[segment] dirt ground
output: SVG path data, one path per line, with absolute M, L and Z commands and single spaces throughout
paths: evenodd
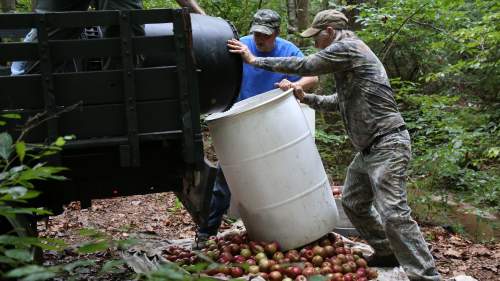
M 80 235 L 78 230 L 84 228 L 92 228 L 105 233 L 115 239 L 125 239 L 134 233 L 144 233 L 157 235 L 162 239 L 194 238 L 196 228 L 188 213 L 177 200 L 173 193 L 160 193 L 156 194 L 124 197 L 102 200 L 94 200 L 90 209 L 80 209 L 79 203 L 73 203 L 66 207 L 65 212 L 58 216 L 50 217 L 47 223 L 39 222 L 38 229 L 41 236 L 62 239 L 70 245 L 76 246 L 84 242 L 87 238 Z M 447 278 L 462 274 L 472 276 L 481 281 L 486 280 L 500 280 L 500 243 L 476 244 L 462 236 L 448 232 L 440 226 L 423 226 L 422 230 L 436 260 L 440 273 Z M 47 251 L 43 253 L 47 264 L 64 264 L 80 259 L 96 259 L 98 265 L 118 256 L 113 251 L 89 255 L 77 255 L 71 248 L 61 253 Z M 83 272 L 88 276 L 87 280 L 119 280 L 127 274 L 127 269 L 117 274 L 96 276 L 92 269 L 88 272 Z M 224 223 L 223 228 L 227 228 L 228 224 Z

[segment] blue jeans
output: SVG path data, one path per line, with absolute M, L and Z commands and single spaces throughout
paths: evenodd
M 217 171 L 213 189 L 212 198 L 210 204 L 210 212 L 207 227 L 201 227 L 197 230 L 199 234 L 212 235 L 216 235 L 221 224 L 224 213 L 228 210 L 230 205 L 231 193 L 220 165 L 217 165 Z
M 25 72 L 29 67 L 32 62 L 24 61 L 13 61 L 11 65 L 11 75 L 13 76 L 25 74 Z M 37 30 L 33 27 L 28 34 L 24 38 L 23 42 L 33 42 L 37 41 Z

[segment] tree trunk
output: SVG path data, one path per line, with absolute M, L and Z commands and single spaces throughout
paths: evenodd
M 346 16 L 349 20 L 349 28 L 352 30 L 357 30 L 361 29 L 361 25 L 360 24 L 355 22 L 356 18 L 359 14 L 359 9 L 355 8 L 353 8 L 345 12 L 344 10 L 344 12 Z M 347 4 L 350 5 L 358 5 L 367 2 L 369 2 L 369 0 L 347 0 Z
M 297 22 L 299 30 L 303 30 L 307 28 L 309 23 L 308 22 L 308 15 L 309 1 L 307 0 L 296 0 L 297 6 L 297 18 L 298 22 Z
M 357 30 L 361 29 L 361 25 L 360 24 L 355 22 L 356 18 L 359 14 L 359 9 L 355 8 L 352 8 L 348 9 L 344 9 L 340 10 L 345 14 L 349 21 L 348 25 L 350 30 Z M 341 3 L 343 2 L 338 0 L 337 1 L 333 1 L 338 5 L 343 5 L 347 4 L 347 6 L 353 6 L 368 2 L 376 2 L 372 0 L 346 0 L 345 4 Z M 328 9 L 329 7 L 329 0 L 322 0 L 321 5 L 322 9 Z
M 295 0 L 287 0 L 287 4 L 288 22 L 288 33 L 291 34 L 292 34 L 298 31 L 297 24 L 297 13 Z

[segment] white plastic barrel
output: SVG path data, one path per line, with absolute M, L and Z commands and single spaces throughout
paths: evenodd
M 240 215 L 251 239 L 259 241 L 278 241 L 284 250 L 299 247 L 315 240 L 332 230 L 335 226 L 338 215 L 337 209 L 321 159 L 313 140 L 307 121 L 298 103 L 292 95 L 292 89 L 286 92 L 277 89 L 253 97 L 237 103 L 228 111 L 210 115 L 207 120 L 216 152 Z
M 307 121 L 309 129 L 310 129 L 313 139 L 315 139 L 315 110 L 310 107 L 306 104 L 302 103 L 299 103 L 301 109 Z M 234 195 L 231 199 L 230 206 L 228 212 L 228 216 L 234 219 L 236 219 L 241 218 L 241 217 L 237 208 L 237 204 L 235 201 Z M 341 218 L 341 206 L 336 208 L 338 208 L 339 215 L 339 218 Z
M 307 121 L 308 125 L 309 128 L 312 135 L 313 139 L 315 139 L 315 110 L 310 107 L 306 104 L 302 103 L 300 103 L 300 107 Z

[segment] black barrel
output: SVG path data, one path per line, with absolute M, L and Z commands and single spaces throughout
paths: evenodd
M 196 66 L 201 72 L 199 76 L 200 108 L 201 113 L 208 113 L 219 112 L 228 109 L 234 102 L 238 96 L 241 82 L 242 70 L 242 62 L 240 56 L 229 53 L 226 44 L 227 40 L 233 38 L 238 38 L 238 34 L 235 28 L 230 23 L 223 19 L 204 15 L 195 14 L 191 14 L 193 45 Z M 162 24 L 148 24 L 145 26 L 146 36 L 164 36 L 173 34 L 173 25 L 170 23 Z M 145 66 L 156 66 L 168 64 L 175 64 L 175 57 L 151 56 L 146 58 Z

